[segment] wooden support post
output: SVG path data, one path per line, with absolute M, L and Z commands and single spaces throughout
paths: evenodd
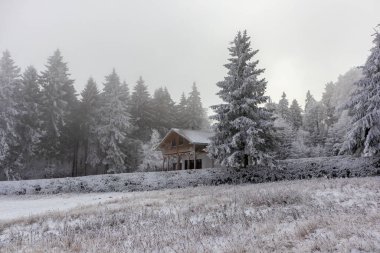
M 162 171 L 166 170 L 165 169 L 165 156 L 163 156 L 163 160 Z
M 177 154 L 177 168 L 175 169 L 180 170 L 181 169 L 180 164 L 180 156 L 178 152 Z
M 196 169 L 196 148 L 194 143 L 194 169 Z
M 169 164 L 170 156 L 168 156 L 167 161 L 167 171 L 169 171 Z

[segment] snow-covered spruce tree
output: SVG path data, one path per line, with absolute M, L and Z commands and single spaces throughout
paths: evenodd
M 100 105 L 100 100 L 99 91 L 96 82 L 90 77 L 84 89 L 81 94 L 82 99 L 80 105 L 80 116 L 81 142 L 83 146 L 84 158 L 84 176 L 87 172 L 88 165 L 92 166 L 96 166 L 100 163 L 99 150 L 99 146 L 98 139 L 96 133 L 96 127 L 98 123 L 99 119 L 99 114 L 98 116 L 97 111 Z
M 176 107 L 176 118 L 175 123 L 176 121 L 176 127 L 184 129 L 185 127 L 186 129 L 187 113 L 187 97 L 186 99 L 185 93 L 182 93 L 179 104 Z
M 351 99 L 347 106 L 351 111 L 352 115 L 352 122 L 343 146 L 341 152 L 348 152 L 360 154 L 364 156 L 373 156 L 380 153 L 380 32 L 376 31 L 373 42 L 375 46 L 371 49 L 371 53 L 363 67 L 363 76 L 356 84 L 359 88 L 351 95 Z
M 301 115 L 302 110 L 297 101 L 297 100 L 294 99 L 292 102 L 291 106 L 289 108 L 289 114 L 288 121 L 294 130 L 298 130 L 302 125 L 302 113 Z
M 277 114 L 283 118 L 283 119 L 287 120 L 289 115 L 289 103 L 285 93 L 284 91 L 279 102 L 277 106 Z
M 270 162 L 271 160 L 270 152 L 274 149 L 274 130 L 272 113 L 264 107 L 260 106 L 266 102 L 268 97 L 264 95 L 267 83 L 264 78 L 259 77 L 265 70 L 257 68 L 258 60 L 250 61 L 258 52 L 258 50 L 251 51 L 250 43 L 250 39 L 245 31 L 237 34 L 229 49 L 231 57 L 225 66 L 228 70 L 228 74 L 223 81 L 218 82 L 217 85 L 221 90 L 217 93 L 224 102 L 219 105 L 215 105 L 210 107 L 217 113 L 210 118 L 216 121 L 213 127 L 215 134 L 212 138 L 209 147 L 210 155 L 214 158 L 222 165 L 230 167 L 243 167 L 248 165 L 250 160 L 252 164 Z
M 306 96 L 305 107 L 305 111 L 303 119 L 303 127 L 305 131 L 309 132 L 309 136 L 306 140 L 306 144 L 310 147 L 324 144 L 324 137 L 325 127 L 323 122 L 324 118 L 324 110 L 323 106 L 321 102 L 317 102 L 311 94 L 309 90 Z
M 186 126 L 185 128 L 189 129 L 198 130 L 202 128 L 204 124 L 206 116 L 205 115 L 205 111 L 203 108 L 200 96 L 200 92 L 198 90 L 195 81 L 192 86 L 192 90 L 189 94 L 187 101 L 186 114 Z
M 42 133 L 40 144 L 40 150 L 43 156 L 49 161 L 66 156 L 67 152 L 66 147 L 67 149 L 69 139 L 65 135 L 70 134 L 70 130 L 63 130 L 70 122 L 74 112 L 77 107 L 77 101 L 74 87 L 73 86 L 73 80 L 69 78 L 68 68 L 61 55 L 60 51 L 56 50 L 53 56 L 48 58 L 48 62 L 46 66 L 46 70 L 42 72 L 39 78 L 39 83 L 42 87 L 41 94 L 42 98 L 41 105 Z
M 152 100 L 148 91 L 148 89 L 141 75 L 135 86 L 132 93 L 130 103 L 130 112 L 133 120 L 136 127 L 135 131 L 133 134 L 136 138 L 144 142 L 149 140 L 151 134 L 154 117 L 154 114 L 152 106 Z
M 168 130 L 175 126 L 176 113 L 176 109 L 175 104 L 170 95 L 166 87 L 164 88 L 160 88 L 156 89 L 154 93 L 152 102 L 154 110 L 154 124 L 155 128 L 159 131 L 160 135 L 163 136 L 168 132 Z
M 277 131 L 276 130 L 276 135 L 278 143 L 274 154 L 276 159 L 281 159 L 279 160 L 287 159 L 291 155 L 291 151 L 292 143 L 294 140 L 295 131 L 294 130 L 289 123 L 285 119 L 281 117 L 277 117 L 274 122 L 274 125 Z
M 18 154 L 14 152 L 14 147 L 19 146 L 19 137 L 16 130 L 18 118 L 17 117 L 19 113 L 17 106 L 16 95 L 19 90 L 21 85 L 20 70 L 11 58 L 9 51 L 4 51 L 0 62 L 0 171 L 4 172 L 8 180 L 15 178 L 14 163 L 15 158 Z
M 18 156 L 15 162 L 19 165 L 20 169 L 27 167 L 29 162 L 38 155 L 38 146 L 41 136 L 41 122 L 40 118 L 41 114 L 41 103 L 42 105 L 40 88 L 38 82 L 38 77 L 37 70 L 32 66 L 30 66 L 23 72 L 21 85 L 16 95 L 18 111 L 18 115 L 17 134 L 19 139 L 17 148 L 15 149 Z
M 335 84 L 331 82 L 330 82 L 326 84 L 324 93 L 322 95 L 322 99 L 321 101 L 324 108 L 324 122 L 327 128 L 327 132 L 331 125 L 333 125 L 337 120 L 337 119 L 335 115 L 335 106 L 333 103 L 333 97 L 335 88 Z
M 142 149 L 143 157 L 142 162 L 139 167 L 140 172 L 141 171 L 155 171 L 159 170 L 162 166 L 162 160 L 163 160 L 161 151 L 157 151 L 155 148 L 157 147 L 161 140 L 160 135 L 157 130 L 153 129 L 152 134 L 150 141 L 144 144 L 143 143 Z
M 122 94 L 125 90 L 121 85 L 119 77 L 114 69 L 111 74 L 105 77 L 106 80 L 104 84 L 104 88 L 100 98 L 99 117 L 99 122 L 96 127 L 95 131 L 98 138 L 100 147 L 102 154 L 102 162 L 106 169 L 106 173 L 117 173 L 126 171 L 126 159 L 128 159 L 123 148 L 124 143 L 133 129 L 132 130 L 131 117 L 128 109 L 128 105 L 125 99 L 126 94 Z

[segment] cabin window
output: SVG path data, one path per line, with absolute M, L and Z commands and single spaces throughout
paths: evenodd
M 176 140 L 174 139 L 172 139 L 172 147 L 175 147 L 176 145 Z
M 184 141 L 182 136 L 179 136 L 179 140 L 178 145 L 183 145 L 183 143 Z
M 184 167 L 185 170 L 190 169 L 194 169 L 194 164 L 194 160 L 185 160 L 185 167 L 184 165 L 185 169 Z M 201 169 L 202 167 L 202 159 L 196 159 L 196 166 L 195 168 L 197 169 Z
M 196 162 L 196 169 L 201 169 L 202 167 L 202 159 L 197 159 Z

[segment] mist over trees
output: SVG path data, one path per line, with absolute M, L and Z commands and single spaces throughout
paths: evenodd
M 39 73 L 33 66 L 28 66 L 22 74 L 8 51 L 4 51 L 0 61 L 0 172 L 9 180 L 35 177 L 34 173 L 41 177 L 74 176 L 91 174 L 129 172 L 145 166 L 158 166 L 143 160 L 149 157 L 159 157 L 148 146 L 154 144 L 171 128 L 209 129 L 207 115 L 203 107 L 197 87 L 194 82 L 188 97 L 183 96 L 178 105 L 173 101 L 166 87 L 159 88 L 151 95 L 141 76 L 131 92 L 127 84 L 121 81 L 115 69 L 106 76 L 101 90 L 91 76 L 79 96 L 73 85 L 75 81 L 70 78 L 69 69 L 60 51 L 56 50 L 52 56 L 48 58 L 45 69 Z
M 297 100 L 290 100 L 284 90 L 277 103 L 265 94 L 267 83 L 262 76 L 265 70 L 258 68 L 257 51 L 252 49 L 250 38 L 245 31 L 237 34 L 229 50 L 231 56 L 225 66 L 228 72 L 224 80 L 217 83 L 222 104 L 211 106 L 215 114 L 208 119 L 197 85 L 193 83 L 189 93 L 183 92 L 178 103 L 174 101 L 166 87 L 160 87 L 150 94 L 147 85 L 141 76 L 131 88 L 121 80 L 115 69 L 105 77 L 101 89 L 91 76 L 78 96 L 68 66 L 58 49 L 47 60 L 44 70 L 40 71 L 29 65 L 23 72 L 13 60 L 9 51 L 4 51 L 0 60 L 0 175 L 7 180 L 87 175 L 92 174 L 129 172 L 137 170 L 155 170 L 159 168 L 162 156 L 155 148 L 161 138 L 172 128 L 194 129 L 192 130 L 209 129 L 212 121 L 214 134 L 208 148 L 209 154 L 221 165 L 232 167 L 245 167 L 252 164 L 269 163 L 275 159 L 333 156 L 345 154 L 368 156 L 379 155 L 380 146 L 380 33 L 375 31 L 372 52 L 363 66 L 352 68 L 333 82 L 326 83 L 320 102 L 307 90 L 303 109 Z

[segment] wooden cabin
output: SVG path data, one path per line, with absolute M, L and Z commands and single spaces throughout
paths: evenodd
M 166 135 L 159 144 L 156 149 L 161 151 L 163 156 L 163 161 L 162 170 L 179 170 L 208 168 L 212 168 L 214 164 L 212 159 L 207 156 L 207 147 L 210 142 L 210 137 L 213 135 L 212 132 L 199 130 L 189 130 L 172 128 Z

